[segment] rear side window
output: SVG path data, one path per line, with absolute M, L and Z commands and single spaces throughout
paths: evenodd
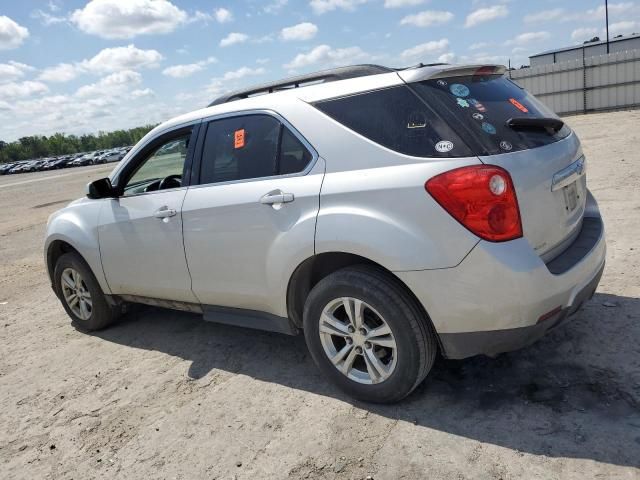
M 404 85 L 380 90 L 353 95 L 346 97 L 317 102 L 315 106 L 330 117 L 368 139 L 390 149 L 403 154 L 420 157 L 462 157 L 471 156 L 472 152 L 461 138 L 433 109 L 430 105 Z
M 211 121 L 208 126 L 205 138 L 200 177 L 200 183 L 203 184 L 242 180 L 298 173 L 306 169 L 313 156 L 297 137 L 277 119 L 268 115 L 247 115 Z
M 502 75 L 475 75 L 477 76 L 454 77 L 411 83 L 410 87 L 426 102 L 433 106 L 443 118 L 458 134 L 467 138 L 475 153 L 482 155 L 502 153 L 539 147 L 561 140 L 570 134 L 570 130 L 566 125 L 557 132 L 540 129 L 517 130 L 507 126 L 507 120 L 514 118 L 558 118 L 552 111 L 530 94 Z

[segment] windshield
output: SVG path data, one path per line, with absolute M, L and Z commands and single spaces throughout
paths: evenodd
M 542 128 L 516 129 L 507 126 L 506 122 L 513 118 L 558 118 L 553 112 L 530 94 L 502 75 L 480 75 L 472 76 L 443 78 L 408 84 L 425 101 L 432 106 L 460 137 L 467 139 L 470 147 L 477 151 L 478 155 L 496 154 L 539 147 L 561 140 L 570 134 L 570 130 L 566 125 L 556 132 Z

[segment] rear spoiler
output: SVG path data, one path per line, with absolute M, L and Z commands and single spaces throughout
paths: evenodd
M 400 77 L 405 83 L 410 83 L 443 78 L 469 76 L 490 75 L 503 75 L 506 71 L 506 66 L 495 64 L 476 64 L 474 65 L 455 65 L 444 67 L 427 67 L 404 70 L 397 72 Z

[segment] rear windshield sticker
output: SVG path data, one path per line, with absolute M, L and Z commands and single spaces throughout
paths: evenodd
M 482 103 L 475 99 L 468 99 L 468 102 L 475 108 L 479 111 L 482 112 L 486 112 L 486 109 Z
M 528 113 L 529 112 L 527 108 L 522 104 L 520 102 L 513 98 L 511 98 L 510 97 L 509 102 L 513 105 L 518 109 L 524 113 Z
M 440 141 L 435 145 L 435 149 L 439 152 L 441 153 L 445 153 L 449 152 L 454 148 L 454 144 L 450 141 Z
M 457 103 L 460 107 L 465 108 L 469 108 L 469 102 L 461 98 L 458 98 L 457 101 Z
M 450 90 L 452 94 L 458 97 L 467 97 L 470 93 L 470 92 L 469 88 L 464 85 L 460 84 L 453 84 L 450 86 Z
M 245 132 L 244 128 L 239 130 L 234 131 L 234 148 L 237 149 L 243 148 L 245 145 Z
M 507 141 L 501 141 L 500 144 L 499 143 L 501 149 L 505 151 L 510 151 L 514 148 L 513 147 L 511 143 Z
M 438 86 L 445 87 L 449 84 L 446 81 L 441 79 L 436 82 Z
M 489 134 L 494 135 L 497 133 L 496 129 L 492 124 L 487 122 L 483 122 L 481 126 L 484 131 Z
M 474 120 L 480 121 L 484 120 L 484 115 L 483 115 L 480 113 L 473 113 L 472 116 Z
M 412 112 L 409 116 L 407 124 L 407 129 L 421 129 L 426 128 L 427 124 L 427 120 L 425 114 L 421 112 Z

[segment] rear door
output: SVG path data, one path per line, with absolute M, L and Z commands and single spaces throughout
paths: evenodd
M 289 277 L 295 267 L 314 253 L 315 224 L 319 206 L 319 194 L 325 166 L 310 145 L 282 119 L 270 114 L 256 113 L 218 119 L 207 123 L 202 149 L 198 186 L 191 187 L 187 193 L 182 210 L 185 248 L 194 293 L 202 304 L 255 310 L 284 315 L 278 309 L 284 298 Z
M 574 238 L 580 228 L 586 201 L 586 181 L 584 160 L 579 141 L 566 125 L 551 127 L 552 122 L 545 123 L 545 119 L 559 119 L 556 115 L 531 95 L 504 76 L 491 73 L 491 69 L 479 69 L 477 73 L 460 76 L 445 76 L 409 83 L 409 87 L 428 103 L 436 107 L 442 118 L 464 138 L 483 163 L 500 166 L 509 172 L 515 185 L 522 220 L 524 236 L 543 259 L 550 259 Z M 532 121 L 542 124 L 526 128 L 508 126 Z

